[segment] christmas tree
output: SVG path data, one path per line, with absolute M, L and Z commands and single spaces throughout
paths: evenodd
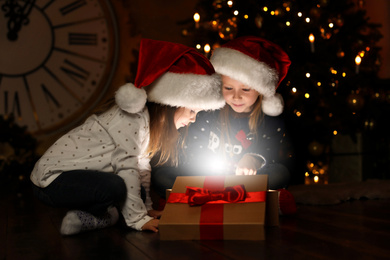
M 294 183 L 302 183 L 305 175 L 315 176 L 327 173 L 332 152 L 332 140 L 338 135 L 348 135 L 355 141 L 358 133 L 363 135 L 366 158 L 375 157 L 375 161 L 365 160 L 365 167 L 377 174 L 366 178 L 387 177 L 389 170 L 387 163 L 389 156 L 389 128 L 385 119 L 389 112 L 390 94 L 386 81 L 378 78 L 377 74 L 380 67 L 380 49 L 376 45 L 382 36 L 379 30 L 381 24 L 370 23 L 364 8 L 364 1 L 332 0 L 319 0 L 315 1 L 299 0 L 282 1 L 278 0 L 201 0 L 192 21 L 188 21 L 188 26 L 183 32 L 184 36 L 193 38 L 194 46 L 208 57 L 214 49 L 236 37 L 247 35 L 259 36 L 274 42 L 281 46 L 288 54 L 292 62 L 288 75 L 277 90 L 284 97 L 285 105 L 284 115 L 289 128 L 292 146 L 284 155 L 294 161 Z

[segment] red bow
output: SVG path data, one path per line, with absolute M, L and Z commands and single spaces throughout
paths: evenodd
M 210 191 L 210 190 L 197 187 L 187 187 L 186 195 L 188 196 L 188 205 L 193 206 L 202 205 L 210 201 L 224 200 L 230 202 L 236 202 L 245 200 L 246 194 L 244 185 L 235 185 L 237 186 L 227 187 L 221 191 Z
M 246 149 L 251 145 L 251 141 L 248 140 L 246 135 L 244 131 L 242 130 L 241 130 L 235 135 L 237 136 L 235 136 L 238 141 L 240 141 L 241 145 Z

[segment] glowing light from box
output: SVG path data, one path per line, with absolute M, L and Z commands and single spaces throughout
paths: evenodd
M 317 183 L 319 182 L 319 177 L 318 176 L 314 176 L 314 182 Z
M 228 6 L 231 7 L 232 7 L 233 3 L 234 2 L 230 0 L 228 1 L 227 2 Z
M 264 6 L 266 7 L 263 7 L 263 11 L 266 12 L 268 11 L 268 7 Z
M 333 133 L 333 135 L 337 135 L 338 134 L 337 130 L 334 130 Z
M 306 99 L 310 98 L 310 94 L 309 93 L 305 93 L 305 98 L 308 98 Z
M 248 19 L 249 17 L 246 13 L 244 16 L 244 19 Z

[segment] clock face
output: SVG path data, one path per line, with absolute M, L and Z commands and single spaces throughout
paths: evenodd
M 117 64 L 117 52 L 118 36 L 114 14 L 108 1 L 100 0 L 0 0 L 0 114 L 6 116 L 13 114 L 17 123 L 22 126 L 26 126 L 31 133 L 48 133 L 69 125 L 89 112 L 102 97 L 108 87 Z

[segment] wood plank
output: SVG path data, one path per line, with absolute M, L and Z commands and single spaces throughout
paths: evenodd
M 266 241 L 160 241 L 158 233 L 136 231 L 125 227 L 123 223 L 103 230 L 88 232 L 73 236 L 64 237 L 59 234 L 59 227 L 67 209 L 56 209 L 45 206 L 28 192 L 20 194 L 12 194 L 0 197 L 0 259 L 15 260 L 52 259 L 149 259 L 268 259 L 386 259 L 390 254 L 388 243 L 390 239 L 390 200 L 362 200 L 346 202 L 338 205 L 318 206 L 298 205 L 298 213 L 293 216 L 281 216 L 279 227 L 266 228 Z

